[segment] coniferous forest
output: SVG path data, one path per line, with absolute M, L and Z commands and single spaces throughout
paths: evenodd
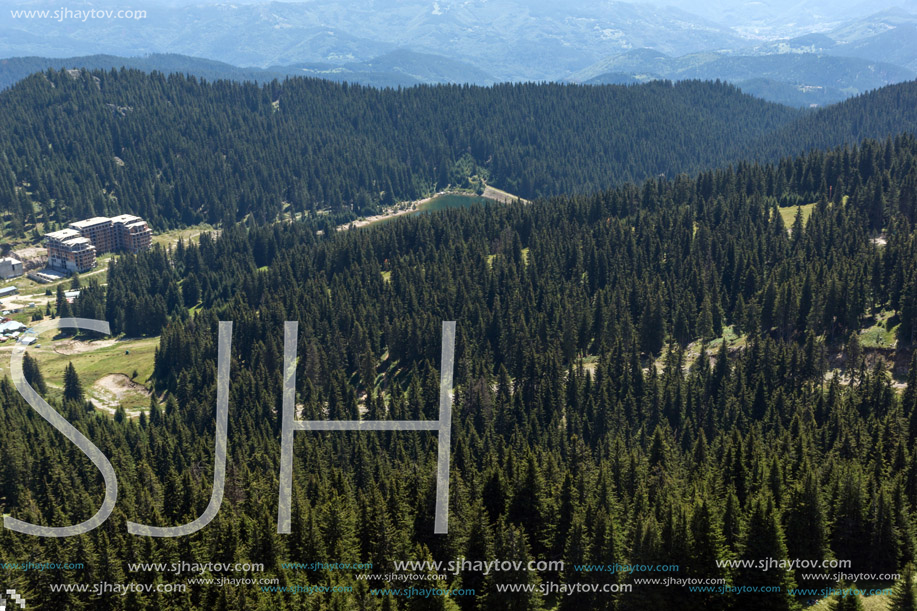
M 131 210 L 161 229 L 202 222 L 229 223 L 251 218 L 260 223 L 273 221 L 285 211 L 297 214 L 327 209 L 366 213 L 399 201 L 416 199 L 458 182 L 470 171 L 487 178 L 492 185 L 524 198 L 565 194 L 587 194 L 626 182 L 722 167 L 745 160 L 774 161 L 791 154 L 917 129 L 917 84 L 910 82 L 882 89 L 815 112 L 795 110 L 754 98 L 727 84 L 692 81 L 676 83 L 661 81 L 635 86 L 580 86 L 553 84 L 507 84 L 487 88 L 460 85 L 381 90 L 312 79 L 291 79 L 261 86 L 224 81 L 208 83 L 189 77 L 125 71 L 39 72 L 1 94 L 4 111 L 0 116 L 0 208 L 8 211 L 15 229 L 39 222 L 48 227 L 65 226 L 70 220 Z
M 171 227 L 210 219 L 221 231 L 112 261 L 105 286 L 90 281 L 78 299 L 55 313 L 109 320 L 114 334 L 158 337 L 150 410 L 135 419 L 107 415 L 86 402 L 77 373 L 67 370 L 64 397 L 51 403 L 109 457 L 119 477 L 119 501 L 108 522 L 87 535 L 55 539 L 0 531 L 0 561 L 80 561 L 86 568 L 3 573 L 39 609 L 405 609 L 800 610 L 822 596 L 797 591 L 840 586 L 832 569 L 743 566 L 735 561 L 850 561 L 844 573 L 887 576 L 859 581 L 858 588 L 896 588 L 889 610 L 907 609 L 915 593 L 890 575 L 909 575 L 917 550 L 917 138 L 912 134 L 914 83 L 882 90 L 812 114 L 755 101 L 729 86 L 701 82 L 637 87 L 496 86 L 378 90 L 296 79 L 260 87 L 126 72 L 34 75 L 2 95 L 0 197 L 13 214 L 75 215 L 129 210 Z M 4 515 L 52 527 L 78 523 L 94 515 L 105 492 L 101 476 L 84 455 L 40 418 L 6 378 L 0 380 L 0 503 Z M 457 321 L 448 535 L 433 534 L 438 440 L 429 432 L 296 432 L 291 535 L 277 535 L 284 321 L 298 321 L 295 401 L 299 418 L 313 420 L 437 420 L 442 322 Z M 499 185 L 536 201 L 466 207 L 340 232 L 316 215 L 276 222 L 282 200 L 303 211 L 343 205 L 363 190 L 373 198 L 412 198 L 450 183 L 448 168 L 467 153 Z M 208 527 L 184 538 L 129 536 L 126 521 L 163 526 L 189 523 L 202 514 L 212 496 L 218 321 L 233 321 L 226 486 L 221 510 Z M 105 596 L 50 588 L 52 583 L 160 583 L 178 580 L 166 572 L 131 570 L 132 563 L 262 563 L 264 572 L 205 574 L 209 577 L 277 578 L 276 588 L 195 584 L 183 592 Z M 393 579 L 395 561 L 562 561 L 543 570 L 463 571 L 406 583 Z M 465 596 L 380 596 L 379 588 L 473 589 Z M 548 584 L 613 584 L 620 592 L 550 593 Z M 645 582 L 658 576 L 759 591 L 734 592 Z M 863 344 L 862 332 L 881 323 L 896 341 L 886 348 Z M 678 565 L 676 572 L 600 570 L 615 565 Z M 370 571 L 305 566 L 312 563 L 372 563 Z M 42 369 L 26 358 L 26 378 L 42 393 Z M 814 203 L 789 225 L 780 209 Z M 292 586 L 337 589 L 290 593 Z

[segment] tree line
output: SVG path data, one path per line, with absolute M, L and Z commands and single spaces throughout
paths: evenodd
M 159 230 L 202 222 L 231 224 L 244 219 L 261 223 L 320 210 L 363 215 L 398 201 L 415 199 L 451 185 L 463 184 L 471 173 L 523 198 L 591 192 L 664 174 L 693 173 L 745 159 L 770 161 L 814 147 L 827 148 L 869 137 L 883 137 L 917 126 L 917 84 L 904 82 L 816 112 L 805 112 L 757 100 L 728 84 L 698 81 L 598 86 L 522 83 L 487 87 L 443 85 L 384 90 L 299 77 L 257 85 L 126 70 L 36 73 L 0 94 L 0 210 L 5 212 L 8 232 L 21 236 L 28 226 L 51 231 L 79 218 L 128 212 L 141 215 Z

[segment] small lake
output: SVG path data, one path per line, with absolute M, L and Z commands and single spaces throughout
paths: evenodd
M 434 212 L 455 208 L 463 208 L 475 205 L 484 205 L 495 201 L 479 196 L 456 194 L 445 194 L 436 196 L 429 201 L 418 206 L 416 210 L 403 216 L 413 216 L 421 213 Z M 369 226 L 377 226 L 381 224 L 387 223 L 399 217 L 391 217 L 372 222 Z

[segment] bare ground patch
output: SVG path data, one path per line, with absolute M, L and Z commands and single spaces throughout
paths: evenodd
M 91 390 L 92 400 L 99 407 L 112 413 L 125 399 L 139 396 L 148 397 L 152 394 L 146 387 L 131 380 L 128 376 L 118 373 L 114 373 L 102 377 L 94 383 Z
M 529 201 L 525 199 L 487 185 L 482 195 L 483 197 L 506 204 L 510 204 L 518 200 L 523 203 L 529 203 Z
M 73 355 L 111 346 L 115 344 L 117 340 L 113 339 L 95 340 L 88 341 L 72 339 L 70 340 L 57 343 L 54 347 L 54 351 L 63 355 Z

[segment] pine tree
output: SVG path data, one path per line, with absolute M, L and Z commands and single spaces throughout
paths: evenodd
M 793 558 L 802 558 L 820 561 L 827 559 L 830 554 L 826 519 L 817 476 L 810 464 L 806 461 L 802 467 L 804 473 L 802 481 L 796 483 L 789 496 L 784 515 L 786 540 L 789 556 Z M 801 581 L 801 571 L 797 571 L 796 576 L 799 586 L 805 588 L 827 587 L 821 580 Z M 807 574 L 818 573 L 819 569 L 810 569 Z
M 576 570 L 576 566 L 591 564 L 591 551 L 585 521 L 584 511 L 581 509 L 574 514 L 566 540 L 566 546 L 564 552 L 564 570 L 563 579 L 566 584 L 582 583 L 586 581 L 584 573 Z M 578 592 L 571 595 L 563 597 L 559 608 L 562 611 L 575 611 L 586 608 L 596 608 L 596 596 L 591 592 Z
M 901 555 L 901 544 L 900 535 L 895 523 L 894 507 L 885 486 L 882 486 L 875 501 L 873 514 L 871 522 L 871 533 L 870 544 L 871 556 L 869 570 L 876 573 L 890 573 L 896 571 L 898 559 Z
M 412 596 L 407 598 L 405 606 L 406 611 L 460 611 L 455 598 L 448 596 Z M 444 590 L 449 589 L 449 585 L 445 582 L 436 578 L 437 574 L 432 569 L 427 574 L 427 579 L 424 583 L 425 588 Z M 433 558 L 429 550 L 420 545 L 414 555 L 418 561 L 432 563 Z
M 479 562 L 490 561 L 494 556 L 494 537 L 487 513 L 480 501 L 476 501 L 472 508 L 472 518 L 463 557 L 470 562 Z M 484 593 L 486 576 L 480 571 L 469 570 L 461 572 L 461 587 Z
M 85 399 L 84 391 L 78 375 L 72 363 L 69 361 L 64 373 L 64 390 L 63 395 L 65 400 L 78 402 L 82 403 Z
M 863 611 L 863 606 L 860 597 L 853 592 L 855 585 L 851 583 L 841 581 L 836 588 L 839 592 L 832 596 L 828 605 L 829 611 Z
M 870 547 L 863 544 L 870 539 L 868 521 L 866 515 L 865 493 L 862 472 L 857 468 L 853 468 L 843 474 L 840 478 L 836 504 L 833 517 L 832 548 L 838 558 L 850 560 L 854 566 L 866 566 L 870 563 L 869 552 Z
M 43 395 L 47 393 L 47 388 L 42 374 L 38 365 L 37 361 L 26 352 L 23 356 L 23 361 L 22 365 L 24 378 L 38 393 Z
M 509 519 L 524 529 L 528 537 L 529 544 L 536 556 L 541 557 L 545 549 L 545 537 L 547 529 L 543 477 L 536 463 L 535 457 L 530 454 L 526 462 L 525 471 L 510 504 L 508 512 Z
M 690 563 L 687 567 L 688 574 L 700 579 L 714 579 L 726 577 L 725 571 L 718 566 L 718 562 L 726 560 L 729 555 L 722 533 L 722 529 L 718 516 L 712 511 L 708 500 L 695 501 L 690 523 Z M 727 601 L 725 597 L 718 593 L 691 594 L 684 602 L 684 609 L 723 609 Z
M 509 611 L 540 611 L 543 607 L 543 598 L 539 587 L 540 581 L 536 571 L 518 570 L 492 572 L 485 580 L 486 586 L 481 602 L 481 609 L 499 609 Z M 512 524 L 502 520 L 495 526 L 494 558 L 521 562 L 520 567 L 526 567 L 532 557 L 523 532 Z M 535 586 L 531 592 L 516 592 L 498 591 L 496 584 L 519 584 Z
M 63 283 L 57 285 L 56 302 L 56 314 L 58 318 L 66 318 L 72 316 L 71 307 L 64 293 Z
M 739 551 L 741 545 L 742 535 L 744 527 L 740 504 L 735 492 L 730 488 L 727 493 L 723 517 L 723 527 L 724 543 L 731 552 L 735 553 Z
M 765 559 L 772 559 L 779 562 L 787 559 L 787 551 L 784 536 L 772 498 L 758 496 L 753 502 L 743 545 L 742 559 L 758 562 Z M 790 569 L 771 567 L 765 572 L 756 567 L 748 569 L 740 569 L 737 573 L 736 583 L 756 587 L 765 587 L 778 588 L 777 592 L 742 594 L 742 609 L 768 611 L 791 610 L 796 604 L 788 592 L 794 585 Z
M 889 601 L 888 611 L 917 611 L 917 591 L 915 591 L 914 574 L 914 566 L 909 562 L 904 568 L 899 579 L 896 583 Z
M 656 355 L 660 354 L 663 346 L 666 333 L 665 324 L 662 307 L 655 295 L 650 300 L 644 313 L 641 319 L 640 328 L 640 347 L 643 352 Z

